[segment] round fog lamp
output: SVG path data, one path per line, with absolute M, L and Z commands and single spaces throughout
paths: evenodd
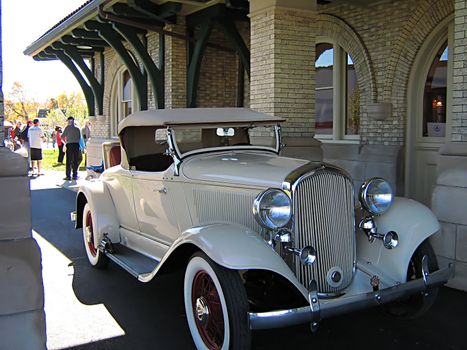
M 359 198 L 363 208 L 369 212 L 374 215 L 380 215 L 387 211 L 391 207 L 393 200 L 393 194 L 392 189 L 389 183 L 385 180 L 381 178 L 372 178 L 364 183 L 361 188 Z

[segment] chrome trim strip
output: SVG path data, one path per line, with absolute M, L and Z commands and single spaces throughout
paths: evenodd
M 327 170 L 336 172 L 347 178 L 350 182 L 352 180 L 351 176 L 344 170 L 338 167 L 328 164 L 321 162 L 309 162 L 298 168 L 293 171 L 287 175 L 282 184 L 282 189 L 286 191 L 293 192 L 295 189 L 297 184 L 301 181 L 303 177 L 315 175 L 316 171 L 323 170 Z
M 441 285 L 447 282 L 449 278 L 454 275 L 454 265 L 450 263 L 447 268 L 430 273 L 428 278 L 421 278 L 378 291 L 360 294 L 340 297 L 335 299 L 319 300 L 319 315 L 320 319 L 328 318 L 374 306 L 391 302 L 403 297 L 425 291 L 430 287 Z M 280 328 L 305 323 L 316 322 L 317 316 L 309 305 L 299 308 L 258 313 L 248 312 L 250 329 L 254 330 L 263 329 Z

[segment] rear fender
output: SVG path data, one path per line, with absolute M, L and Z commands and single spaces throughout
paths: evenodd
M 234 224 L 220 224 L 198 227 L 189 229 L 182 234 L 174 243 L 168 251 L 156 269 L 150 274 L 146 275 L 143 281 L 145 282 L 151 279 L 177 251 L 187 245 L 193 245 L 206 254 L 214 261 L 218 264 L 226 268 L 236 270 L 267 270 L 278 274 L 282 276 L 292 283 L 306 298 L 307 292 L 303 285 L 300 284 L 291 270 L 279 255 L 256 233 L 243 226 Z
M 389 211 L 381 216 L 375 218 L 378 233 L 385 234 L 390 231 L 395 231 L 399 237 L 399 245 L 393 249 L 387 249 L 383 246 L 382 241 L 377 239 L 371 244 L 364 233 L 359 232 L 357 238 L 357 255 L 360 263 L 373 265 L 377 270 L 382 271 L 384 275 L 392 279 L 391 284 L 406 282 L 408 264 L 414 252 L 422 242 L 440 230 L 439 222 L 431 210 L 422 204 L 413 200 L 405 198 L 397 197 Z
M 76 204 L 77 211 L 76 228 L 82 228 L 82 219 L 84 207 L 87 202 L 90 206 L 93 213 L 93 222 L 95 226 L 95 234 L 99 243 L 104 234 L 107 234 L 112 243 L 120 243 L 119 224 L 119 219 L 109 190 L 106 184 L 99 180 L 86 182 L 86 185 L 81 187 L 77 195 Z

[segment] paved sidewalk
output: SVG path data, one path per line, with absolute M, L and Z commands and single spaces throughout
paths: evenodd
M 87 171 L 79 171 L 78 174 L 79 178 L 76 180 L 68 181 L 64 180 L 65 175 L 64 171 L 46 170 L 43 175 L 37 176 L 30 176 L 30 186 L 31 190 L 34 190 L 61 187 L 72 191 L 77 192 L 79 188 L 86 181 Z

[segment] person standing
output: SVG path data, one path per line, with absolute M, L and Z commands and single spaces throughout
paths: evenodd
M 90 130 L 91 122 L 88 120 L 85 121 L 85 125 L 81 130 L 82 136 L 84 140 L 85 145 L 85 147 L 87 143 L 91 136 L 91 128 Z
M 89 140 L 91 136 L 91 128 L 90 130 L 91 123 L 89 120 L 85 120 L 85 125 L 81 130 L 82 137 L 84 142 L 83 143 L 80 148 L 83 155 L 84 152 L 85 156 L 85 165 L 87 165 L 87 150 L 86 152 L 87 143 Z
M 66 177 L 63 179 L 68 181 L 72 179 L 77 181 L 78 177 L 78 169 L 80 161 L 80 153 L 79 144 L 81 136 L 80 130 L 74 123 L 74 117 L 68 117 L 67 120 L 68 124 L 63 131 L 61 138 L 65 143 L 66 151 Z
M 42 157 L 42 144 L 44 137 L 43 131 L 40 127 L 40 123 L 39 119 L 33 119 L 33 126 L 28 129 L 28 134 L 27 134 L 29 142 L 30 149 L 30 153 L 32 168 L 32 175 L 38 175 L 36 176 L 42 175 L 41 169 Z
M 63 165 L 63 161 L 65 153 L 64 154 L 63 147 L 64 145 L 61 137 L 62 131 L 62 130 L 60 126 L 56 126 L 55 131 L 55 140 L 57 145 L 58 151 L 58 157 L 57 161 L 58 165 Z
M 20 137 L 22 124 L 21 121 L 17 120 L 16 123 L 15 128 L 13 130 L 13 138 L 17 138 L 19 140 Z

